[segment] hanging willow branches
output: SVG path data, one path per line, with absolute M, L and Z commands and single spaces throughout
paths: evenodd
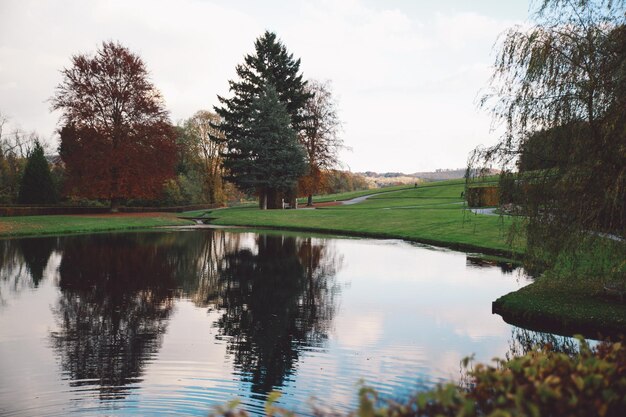
M 508 181 L 502 182 L 502 195 L 507 195 L 527 216 L 529 249 L 538 244 L 558 252 L 568 240 L 575 243 L 580 236 L 603 232 L 623 238 L 626 234 L 626 23 L 624 1 L 598 0 L 547 0 L 540 4 L 535 15 L 535 24 L 529 28 L 515 27 L 503 34 L 495 61 L 494 72 L 487 92 L 481 99 L 481 107 L 491 110 L 495 123 L 504 127 L 504 134 L 496 145 L 476 150 L 470 159 L 470 167 L 499 164 L 507 174 Z M 517 167 L 517 173 L 509 173 Z

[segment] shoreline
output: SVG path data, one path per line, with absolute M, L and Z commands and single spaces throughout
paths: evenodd
M 170 230 L 209 229 L 244 229 L 278 231 L 287 231 L 351 237 L 355 237 L 379 239 L 396 239 L 408 242 L 429 245 L 459 251 L 506 258 L 508 260 L 512 260 L 523 253 L 457 242 L 451 242 L 425 238 L 412 238 L 391 233 L 361 232 L 346 230 L 310 227 L 238 224 L 214 224 L 210 223 L 200 224 L 194 224 L 191 219 L 184 217 L 175 217 L 188 223 L 184 224 L 141 225 L 133 226 L 83 228 L 85 229 L 52 231 L 40 230 L 31 232 L 15 233 L 0 232 L 0 239 L 31 238 L 61 236 L 106 232 L 123 231 L 157 230 L 161 229 Z M 106 215 L 98 215 L 97 218 L 105 218 Z M 71 217 L 74 215 L 58 215 L 65 217 Z M 82 217 L 92 217 L 83 215 L 76 215 Z
M 376 199 L 368 199 L 358 205 L 322 208 L 318 210 L 281 210 L 261 211 L 253 207 L 228 208 L 179 213 L 157 213 L 137 215 L 68 215 L 12 217 L 0 218 L 0 239 L 124 231 L 226 228 L 244 228 L 256 231 L 279 231 L 377 239 L 394 239 L 483 255 L 519 260 L 524 254 L 524 241 L 512 247 L 506 243 L 506 229 L 511 220 L 476 214 L 467 214 L 463 207 L 455 205 L 459 191 L 464 184 L 451 182 L 434 186 L 394 190 L 398 194 Z M 596 338 L 600 332 L 604 336 L 626 335 L 626 304 L 620 305 L 599 295 L 598 282 L 573 280 L 545 283 L 539 279 L 522 289 L 502 296 L 492 302 L 492 312 L 501 316 L 507 323 L 532 330 L 544 330 L 569 336 L 575 333 Z M 421 207 L 408 210 L 389 210 L 416 202 L 420 201 Z M 206 223 L 201 225 L 194 224 L 194 219 Z
M 548 332 L 570 337 L 579 334 L 587 338 L 592 338 L 598 340 L 609 338 L 616 340 L 626 335 L 626 304 L 608 298 L 599 290 L 594 287 L 595 283 L 580 282 L 564 284 L 559 289 L 555 289 L 555 285 L 540 278 L 534 282 L 516 291 L 503 295 L 492 302 L 492 313 L 500 315 L 504 321 L 512 325 L 535 331 Z
M 364 232 L 336 229 L 302 226 L 253 225 L 247 224 L 217 224 L 207 223 L 205 228 L 218 228 L 223 227 L 242 228 L 259 230 L 286 231 L 334 235 L 338 236 L 380 239 L 395 239 L 413 243 L 423 244 L 465 252 L 477 253 L 485 255 L 496 256 L 514 260 L 516 256 L 522 256 L 521 252 L 509 251 L 496 248 L 486 247 L 458 242 L 451 242 L 425 238 L 413 238 L 400 235 L 374 232 Z M 182 228 L 190 228 L 186 226 L 179 226 Z

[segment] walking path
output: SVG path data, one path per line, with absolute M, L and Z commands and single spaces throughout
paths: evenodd
M 404 191 L 402 190 L 389 190 L 391 191 L 386 191 L 362 196 L 347 200 L 339 201 L 342 205 L 350 205 L 360 203 L 373 196 L 376 196 L 384 194 L 391 193 L 399 191 Z

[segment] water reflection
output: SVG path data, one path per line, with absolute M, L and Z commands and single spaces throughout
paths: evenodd
M 492 268 L 495 266 L 499 267 L 502 272 L 506 274 L 511 273 L 520 267 L 519 265 L 513 262 L 505 260 L 493 260 L 478 256 L 473 256 L 467 255 L 466 260 L 467 266 L 477 268 Z
M 575 339 L 571 337 L 567 337 L 544 332 L 534 331 L 516 327 L 513 327 L 511 331 L 511 338 L 509 342 L 509 348 L 505 356 L 506 360 L 524 355 L 532 351 L 545 348 L 551 351 L 571 355 L 579 353 L 579 342 Z
M 333 279 L 339 263 L 322 242 L 290 237 L 260 235 L 256 241 L 256 253 L 249 248 L 226 254 L 225 261 L 219 274 L 219 291 L 215 307 L 224 311 L 218 322 L 221 337 L 227 336 L 229 353 L 233 355 L 235 364 L 252 387 L 254 393 L 264 394 L 282 385 L 285 379 L 291 372 L 302 348 L 321 345 L 328 336 L 328 330 L 335 311 L 335 298 L 338 288 Z
M 261 413 L 266 393 L 274 388 L 283 392 L 282 405 L 306 411 L 306 399 L 315 395 L 342 412 L 354 407 L 356 382 L 362 378 L 390 399 L 456 376 L 460 358 L 473 353 L 483 362 L 507 352 L 512 328 L 491 312 L 490 301 L 527 283 L 523 278 L 504 277 L 499 268 L 469 267 L 464 253 L 420 247 L 398 241 L 311 238 L 289 235 L 204 230 L 92 235 L 40 239 L 0 241 L 0 288 L 8 302 L 0 314 L 0 414 L 31 415 L 77 414 L 136 415 L 167 414 L 206 415 L 211 406 L 239 396 L 248 411 Z M 515 342 L 526 347 L 527 336 Z
M 227 340 L 228 350 L 244 382 L 252 382 L 252 392 L 264 394 L 281 385 L 293 369 L 302 346 L 320 346 L 324 341 L 334 313 L 337 288 L 334 277 L 340 262 L 323 240 L 277 236 L 260 236 L 246 239 L 246 234 L 204 233 L 150 233 L 82 236 L 61 239 L 59 246 L 62 252 L 58 284 L 62 294 L 53 308 L 59 330 L 51 332 L 52 345 L 71 387 L 96 386 L 101 399 L 120 399 L 128 394 L 131 386 L 140 382 L 144 366 L 159 350 L 176 296 L 189 297 L 196 305 L 217 309 L 221 314 L 215 325 L 219 328 L 218 338 Z M 35 283 L 39 280 L 53 246 L 24 245 L 20 243 L 19 249 Z
M 7 305 L 7 300 L 26 289 L 37 288 L 44 276 L 44 271 L 53 252 L 57 246 L 57 238 L 50 238 L 9 240 L 0 240 L 0 307 Z
M 119 399 L 128 393 L 128 385 L 140 381 L 142 370 L 147 360 L 158 351 L 173 304 L 174 275 L 167 248 L 147 235 L 139 239 L 132 235 L 95 235 L 65 240 L 63 246 L 63 256 L 59 268 L 61 296 L 54 310 L 59 329 L 51 333 L 52 344 L 71 386 L 96 385 L 102 399 Z

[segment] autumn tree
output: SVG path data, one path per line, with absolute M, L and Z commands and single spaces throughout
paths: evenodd
M 105 41 L 95 55 L 80 54 L 72 57 L 72 66 L 62 70 L 63 80 L 52 99 L 52 110 L 62 110 L 60 135 L 61 141 L 59 152 L 67 168 L 66 192 L 83 197 L 110 200 L 112 209 L 116 208 L 122 199 L 133 198 L 153 198 L 158 196 L 165 180 L 173 176 L 175 160 L 175 137 L 162 97 L 150 80 L 148 72 L 141 58 L 119 43 Z
M 56 202 L 55 188 L 48 163 L 45 157 L 43 148 L 37 140 L 34 148 L 30 154 L 21 180 L 19 192 L 18 202 L 24 204 L 51 204 Z
M 253 102 L 263 95 L 266 87 L 271 84 L 279 101 L 284 107 L 289 117 L 288 122 L 290 128 L 297 133 L 301 131 L 306 118 L 303 111 L 306 102 L 310 95 L 305 89 L 306 84 L 300 71 L 300 59 L 294 59 L 293 54 L 289 53 L 283 43 L 278 40 L 275 33 L 267 31 L 254 42 L 255 53 L 245 56 L 243 64 L 237 65 L 236 70 L 238 79 L 229 81 L 231 94 L 230 98 L 218 96 L 220 106 L 215 107 L 215 111 L 221 118 L 221 124 L 217 126 L 224 135 L 227 149 L 225 153 L 226 160 L 234 161 L 230 164 L 232 169 L 237 169 L 238 162 L 243 156 L 237 151 L 230 151 L 241 141 L 245 140 L 249 133 L 246 129 L 253 116 Z M 281 197 L 275 192 L 269 200 L 263 194 L 264 187 L 255 190 L 259 195 L 259 202 L 267 200 L 270 208 L 277 208 Z M 235 182 L 239 186 L 250 189 L 247 180 L 245 185 Z M 231 171 L 232 176 L 238 177 L 237 172 Z
M 341 124 L 338 115 L 336 102 L 333 97 L 330 82 L 322 82 L 315 80 L 309 80 L 306 87 L 309 97 L 305 103 L 303 112 L 304 117 L 303 128 L 300 133 L 299 138 L 305 149 L 308 168 L 308 173 L 299 180 L 299 191 L 305 193 L 308 197 L 307 205 L 311 206 L 313 202 L 313 194 L 319 192 L 323 177 L 323 171 L 334 168 L 338 163 L 338 152 L 343 146 L 343 141 L 339 135 Z

